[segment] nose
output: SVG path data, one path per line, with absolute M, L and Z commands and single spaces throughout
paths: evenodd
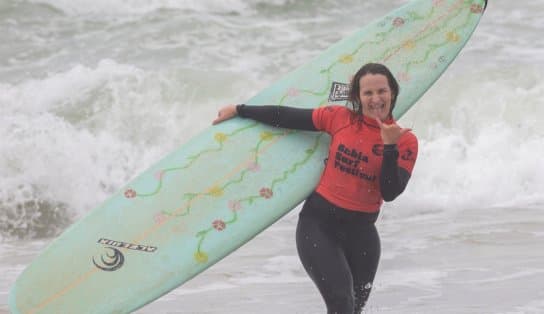
M 372 103 L 377 103 L 381 101 L 381 99 L 379 95 L 377 94 L 373 94 L 371 98 Z

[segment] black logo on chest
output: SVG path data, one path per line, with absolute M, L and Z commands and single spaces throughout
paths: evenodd
M 369 161 L 369 157 L 359 150 L 345 146 L 344 144 L 339 144 L 335 155 L 334 168 L 344 173 L 352 175 L 360 178 L 365 180 L 372 181 L 376 180 L 376 175 L 366 174 L 368 173 L 363 172 L 363 167 L 361 167 L 361 163 L 367 164 Z
M 372 150 L 373 154 L 377 156 L 383 156 L 383 145 L 381 144 L 375 144 L 374 146 L 373 144 Z

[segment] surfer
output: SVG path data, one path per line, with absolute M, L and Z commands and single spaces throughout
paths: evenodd
M 325 167 L 317 187 L 306 200 L 300 213 L 296 234 L 297 249 L 303 266 L 319 290 L 326 304 L 328 313 L 361 313 L 370 293 L 379 261 L 381 249 L 380 240 L 375 224 L 383 201 L 392 201 L 403 192 L 409 180 L 416 160 L 418 149 L 417 137 L 409 129 L 400 127 L 391 116 L 399 93 L 399 85 L 387 67 L 381 64 L 370 63 L 361 67 L 352 80 L 348 100 L 350 107 L 333 105 L 312 109 L 303 109 L 280 106 L 259 106 L 229 105 L 220 109 L 214 125 L 237 115 L 243 118 L 250 118 L 277 127 L 302 130 L 327 132 L 331 137 L 328 157 L 325 161 Z

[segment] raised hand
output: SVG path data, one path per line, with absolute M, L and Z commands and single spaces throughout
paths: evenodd
M 376 118 L 376 122 L 377 122 L 380 128 L 381 132 L 381 136 L 384 144 L 396 144 L 398 140 L 401 136 L 407 132 L 411 131 L 413 129 L 407 128 L 402 128 L 398 125 L 396 123 L 388 124 L 383 123 L 379 118 Z

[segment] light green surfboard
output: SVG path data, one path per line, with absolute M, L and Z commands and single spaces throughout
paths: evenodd
M 248 241 L 296 206 L 314 189 L 320 176 L 328 147 L 328 136 L 321 133 L 297 132 L 267 127 L 247 119 L 235 118 L 204 131 L 141 175 L 122 190 L 68 229 L 57 239 L 20 275 L 11 292 L 9 302 L 12 313 L 67 313 L 128 313 L 162 296 L 212 265 Z M 401 90 L 394 113 L 397 118 L 407 111 L 438 78 L 454 59 L 472 34 L 485 8 L 485 0 L 416 0 L 394 11 L 334 45 L 317 57 L 249 100 L 247 104 L 272 104 L 314 108 L 330 103 L 342 103 L 343 87 L 332 82 L 348 83 L 352 75 L 366 62 L 386 63 L 400 82 Z

